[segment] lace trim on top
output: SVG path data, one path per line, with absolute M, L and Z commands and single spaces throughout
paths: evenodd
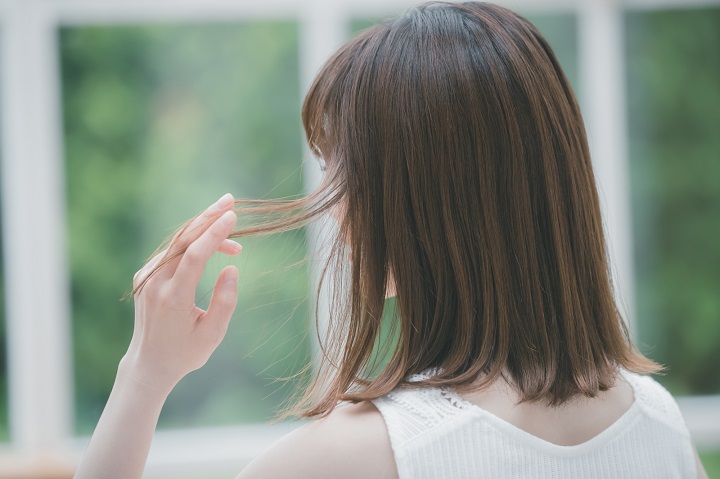
M 467 413 L 478 413 L 487 418 L 499 428 L 514 436 L 525 440 L 552 451 L 577 452 L 588 449 L 608 440 L 623 431 L 626 426 L 642 412 L 662 422 L 674 430 L 684 435 L 689 433 L 680 410 L 670 393 L 650 376 L 642 375 L 620 368 L 619 372 L 631 386 L 634 397 L 632 405 L 614 422 L 598 434 L 586 441 L 577 445 L 563 446 L 546 441 L 502 419 L 479 406 L 468 401 L 461 396 L 452 387 L 439 387 L 435 389 L 450 408 Z M 430 377 L 424 374 L 423 377 Z
M 532 443 L 546 450 L 575 454 L 595 446 L 610 439 L 624 430 L 628 423 L 635 419 L 641 410 L 652 409 L 651 414 L 655 417 L 663 412 L 667 412 L 663 422 L 667 423 L 675 429 L 682 430 L 685 424 L 678 423 L 677 417 L 682 421 L 679 411 L 672 411 L 674 402 L 670 401 L 670 406 L 665 397 L 659 401 L 657 397 L 658 391 L 653 389 L 664 389 L 651 378 L 630 372 L 621 368 L 619 372 L 631 386 L 634 396 L 632 405 L 613 423 L 598 434 L 586 441 L 577 445 L 563 446 L 546 441 L 504 420 L 479 406 L 465 399 L 451 387 L 442 387 L 428 388 L 425 393 L 438 395 L 448 407 L 446 411 L 436 411 L 440 417 L 466 413 L 476 413 L 485 417 L 498 428 L 513 436 L 526 442 Z M 439 367 L 423 371 L 408 378 L 408 382 L 415 382 L 435 376 L 439 371 Z M 401 402 L 409 409 L 416 413 L 429 419 L 421 410 L 408 402 L 396 397 Z M 652 398 L 654 404 L 648 405 L 646 401 Z M 665 391 L 664 395 L 670 397 L 669 393 Z M 656 383 L 655 387 L 647 383 Z
M 650 416 L 683 434 L 687 434 L 687 427 L 679 407 L 671 394 L 651 376 L 638 374 L 619 367 L 619 373 L 630 385 L 633 391 L 634 397 L 633 403 L 626 414 L 634 414 L 635 410 L 641 410 Z M 457 411 L 465 411 L 477 409 L 481 410 L 486 414 L 493 415 L 480 407 L 464 399 L 452 387 L 435 387 L 430 389 L 444 399 L 446 404 Z M 441 368 L 428 368 L 420 373 L 410 376 L 407 382 L 415 382 L 430 378 L 440 373 Z

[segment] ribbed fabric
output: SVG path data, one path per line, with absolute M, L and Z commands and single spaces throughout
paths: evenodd
M 543 440 L 462 399 L 454 390 L 445 388 L 427 388 L 416 390 L 399 388 L 373 401 L 385 420 L 400 479 L 436 479 L 491 478 L 495 479 L 600 478 L 695 479 L 697 472 L 689 432 L 675 400 L 667 390 L 652 378 L 621 369 L 623 375 L 634 390 L 635 399 L 631 407 L 614 423 L 598 435 L 580 445 L 560 446 Z M 412 382 L 429 376 L 427 372 L 411 377 Z

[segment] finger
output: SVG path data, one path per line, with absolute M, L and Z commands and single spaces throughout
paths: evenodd
M 236 242 L 229 239 L 225 239 L 221 244 L 219 248 L 218 247 L 218 252 L 228 255 L 236 255 L 242 252 L 242 245 Z
M 202 329 L 211 336 L 211 340 L 217 344 L 221 342 L 226 333 L 233 313 L 237 304 L 238 294 L 238 269 L 234 266 L 229 266 L 223 269 L 216 282 L 210 304 L 207 311 L 199 320 L 198 327 Z
M 207 230 L 211 224 L 234 205 L 234 199 L 231 193 L 227 193 L 216 202 L 201 213 L 187 226 L 176 233 L 166 251 L 169 256 L 179 252 L 183 251 Z M 173 276 L 182 257 L 178 256 L 166 264 L 157 274 L 166 279 L 168 279 Z
M 165 256 L 167 249 L 160 252 L 153 257 L 139 270 L 135 274 L 133 278 L 133 288 L 135 288 L 143 282 L 150 272 L 152 272 L 155 268 Z M 225 239 L 221 244 L 217 251 L 221 253 L 232 256 L 236 255 L 242 252 L 242 245 L 229 239 Z
M 171 288 L 178 299 L 194 299 L 195 290 L 208 260 L 218 249 L 220 245 L 230 233 L 237 219 L 236 214 L 232 211 L 227 211 L 218 219 L 196 240 L 190 245 L 182 256 L 172 280 Z

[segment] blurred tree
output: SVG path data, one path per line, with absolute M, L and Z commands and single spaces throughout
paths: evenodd
M 720 8 L 645 12 L 629 12 L 626 17 L 627 62 L 634 245 L 636 262 L 639 336 L 650 357 L 668 366 L 668 374 L 657 378 L 674 394 L 720 394 L 720 347 L 720 271 L 717 267 L 720 263 L 720 172 L 720 56 L 717 51 L 720 40 Z

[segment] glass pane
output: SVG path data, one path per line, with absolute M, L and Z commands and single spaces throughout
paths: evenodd
M 649 357 L 669 367 L 667 375 L 657 377 L 674 395 L 720 394 L 720 294 L 720 187 L 720 137 L 717 132 L 720 121 L 720 61 L 716 46 L 720 45 L 720 8 L 669 11 L 633 12 L 626 15 L 627 67 L 630 149 L 638 324 L 639 342 Z
M 173 229 L 227 191 L 239 198 L 284 197 L 302 193 L 302 147 L 299 117 L 298 30 L 295 22 L 263 22 L 229 24 L 77 27 L 62 28 L 60 37 L 73 317 L 77 429 L 83 435 L 93 430 L 109 393 L 119 360 L 126 350 L 132 334 L 133 306 L 118 299 L 129 290 L 133 276 L 153 250 Z M 227 337 L 206 366 L 185 378 L 171 395 L 160 419 L 160 427 L 180 427 L 265 421 L 294 389 L 295 383 L 275 380 L 296 373 L 309 359 L 309 292 L 305 232 L 301 231 L 267 238 L 243 240 L 244 252 L 234 259 L 215 254 L 198 291 L 197 304 L 206 308 L 216 276 L 226 264 L 236 264 L 240 272 L 240 300 Z

